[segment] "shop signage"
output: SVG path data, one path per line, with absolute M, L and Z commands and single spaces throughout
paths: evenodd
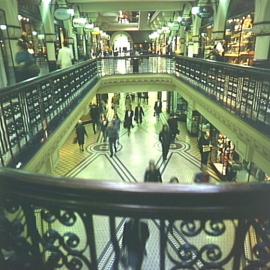
M 73 18 L 73 27 L 77 28 L 81 28 L 85 27 L 86 23 L 87 25 L 87 20 L 86 18 L 82 18 L 78 17 L 80 18 Z
M 64 7 L 55 9 L 54 14 L 55 19 L 58 20 L 68 20 L 70 18 L 70 14 L 68 8 L 62 8 Z

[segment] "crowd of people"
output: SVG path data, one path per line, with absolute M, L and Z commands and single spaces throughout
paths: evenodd
M 119 135 L 121 124 L 122 123 L 118 115 L 119 102 L 120 98 L 120 94 L 114 94 L 111 101 L 111 108 L 114 114 L 111 120 L 108 119 L 107 114 L 107 109 L 108 95 L 106 94 L 99 102 L 99 104 L 91 103 L 89 112 L 92 124 L 94 135 L 100 130 L 103 142 L 108 142 L 110 154 L 112 158 L 119 150 Z M 125 106 L 126 108 L 123 122 L 123 126 L 127 131 L 129 137 L 131 130 L 134 126 L 133 121 L 139 126 L 142 124 L 145 113 L 140 103 L 142 100 L 142 94 L 145 96 L 144 93 L 139 93 L 137 95 L 137 104 L 134 112 L 132 108 L 132 104 L 135 103 L 135 94 L 127 94 L 125 100 Z M 163 124 L 158 136 L 162 151 L 162 155 L 163 161 L 166 161 L 170 148 L 171 144 L 175 143 L 176 137 L 180 132 L 178 124 L 178 120 L 175 114 L 171 112 L 166 124 Z M 202 173 L 197 175 L 194 180 L 194 182 L 209 182 L 209 176 L 206 171 L 208 160 L 210 145 L 209 135 L 203 133 L 198 142 L 198 144 L 201 156 L 201 167 Z M 162 182 L 162 178 L 160 173 L 153 160 L 150 159 L 149 166 L 146 170 L 144 178 L 144 182 Z M 80 120 L 76 127 L 76 140 L 78 143 L 81 151 L 84 151 L 84 139 L 87 134 L 84 126 Z M 159 120 L 162 109 L 162 102 L 160 98 L 154 103 L 154 116 Z M 169 183 L 178 183 L 179 181 L 177 177 L 172 177 Z

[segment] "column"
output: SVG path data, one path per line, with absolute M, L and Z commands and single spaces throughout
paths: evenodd
M 3 31 L 5 35 L 5 43 L 8 61 L 8 69 L 6 73 L 8 76 L 8 84 L 12 84 L 16 82 L 15 75 L 14 67 L 17 65 L 15 61 L 16 53 L 17 53 L 19 49 L 17 45 L 18 39 L 20 38 L 21 34 L 21 28 L 20 23 L 18 19 L 18 7 L 17 0 L 1 0 L 0 3 L 0 8 L 4 11 L 6 19 L 7 29 Z
M 185 55 L 186 39 L 186 35 L 184 30 L 184 26 L 180 26 L 179 34 L 180 38 L 180 49 L 179 47 L 180 55 L 186 56 Z
M 256 36 L 255 51 L 255 59 L 254 63 L 256 66 L 269 68 L 270 66 L 270 60 L 269 62 L 270 54 L 270 23 L 269 19 L 270 15 L 270 1 L 268 0 L 256 0 L 255 5 L 255 13 L 254 26 L 253 30 Z
M 212 31 L 214 41 L 221 41 L 224 39 L 225 29 L 227 14 L 230 2 L 230 0 L 221 0 L 215 13 L 215 9 L 214 11 L 214 22 L 213 33 Z
M 47 51 L 47 58 L 49 71 L 53 71 L 57 69 L 56 62 L 56 54 L 55 45 L 56 37 L 54 23 L 54 19 L 53 15 L 50 10 L 50 6 L 46 1 L 42 0 L 40 4 L 40 12 L 44 28 L 45 34 L 45 39 Z
M 66 30 L 67 35 L 66 39 L 68 40 L 69 46 L 73 53 L 74 60 L 78 60 L 77 40 L 77 37 L 73 30 L 73 28 L 71 20 L 66 20 L 68 21 L 64 21 L 64 26 Z
M 202 21 L 200 17 L 198 16 L 197 15 L 193 21 L 192 30 L 192 34 L 193 50 L 193 54 L 194 56 L 198 56 L 199 55 L 199 51 L 200 43 L 199 45 L 200 37 L 200 33 L 201 21 Z

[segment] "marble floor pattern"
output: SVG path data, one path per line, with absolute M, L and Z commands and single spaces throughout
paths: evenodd
M 71 134 L 68 140 L 61 150 L 60 155 L 60 159 L 55 172 L 56 175 L 64 175 L 71 178 L 80 178 L 90 182 L 93 179 L 103 181 L 126 182 L 143 182 L 144 173 L 150 159 L 154 159 L 162 174 L 163 182 L 167 184 L 172 176 L 177 176 L 181 183 L 193 183 L 193 179 L 195 174 L 200 171 L 199 151 L 196 142 L 197 139 L 188 135 L 184 123 L 180 123 L 181 134 L 172 145 L 166 162 L 162 162 L 161 148 L 158 139 L 158 134 L 161 129 L 162 124 L 166 122 L 167 115 L 163 113 L 159 121 L 153 116 L 153 109 L 156 98 L 156 93 L 150 93 L 149 105 L 142 103 L 145 113 L 145 117 L 142 125 L 135 125 L 131 132 L 130 136 L 128 136 L 126 130 L 122 128 L 120 134 L 120 145 L 117 153 L 111 159 L 108 149 L 108 144 L 104 142 L 100 134 L 93 135 L 91 124 L 85 126 L 89 135 L 84 152 L 80 152 L 77 145 L 71 144 L 75 134 Z M 229 251 L 231 247 L 227 240 L 235 225 L 233 221 L 226 221 L 226 233 L 221 237 L 213 237 L 201 234 L 188 240 L 179 230 L 175 229 L 175 232 L 168 237 L 168 244 L 167 252 L 173 253 L 173 257 L 177 258 L 177 248 L 182 245 L 192 242 L 195 246 L 201 247 L 206 243 L 215 243 L 219 245 L 225 253 Z M 94 223 L 98 262 L 99 269 L 112 269 L 114 254 L 112 244 L 110 241 L 109 222 L 109 218 L 101 216 L 94 216 Z M 150 237 L 147 245 L 148 255 L 144 260 L 142 269 L 159 269 L 159 220 L 148 220 L 148 224 L 150 231 Z M 125 218 L 116 218 L 116 232 L 119 243 L 121 247 L 122 234 Z M 72 228 L 82 239 L 86 238 L 83 225 L 78 216 L 78 222 Z M 124 97 L 122 93 L 119 114 L 121 120 L 123 118 Z M 219 179 L 210 168 L 211 183 L 217 183 Z M 166 255 L 166 269 L 171 269 L 173 265 Z M 62 233 L 71 229 L 69 228 L 61 228 Z M 108 113 L 109 118 L 113 117 L 110 109 Z M 200 261 L 195 269 L 201 269 Z M 78 156 L 77 162 L 75 161 Z

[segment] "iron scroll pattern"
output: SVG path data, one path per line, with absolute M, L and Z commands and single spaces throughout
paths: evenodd
M 184 269 L 200 269 L 223 270 L 231 269 L 236 270 L 242 269 L 247 270 L 264 270 L 269 269 L 270 261 L 270 223 L 269 219 L 265 220 L 258 220 L 256 219 L 251 221 L 246 220 L 179 220 L 169 221 L 166 231 L 166 253 L 171 270 Z M 252 244 L 251 238 L 255 238 Z
M 43 270 L 62 269 L 78 270 L 83 269 L 97 269 L 96 264 L 96 258 L 91 258 L 95 253 L 95 246 L 92 216 L 82 212 L 77 212 L 66 210 L 41 209 L 33 206 L 25 205 L 20 205 L 10 200 L 6 200 L 4 207 L 1 208 L 0 219 L 0 251 L 0 269 L 21 270 L 28 270 L 39 269 Z

